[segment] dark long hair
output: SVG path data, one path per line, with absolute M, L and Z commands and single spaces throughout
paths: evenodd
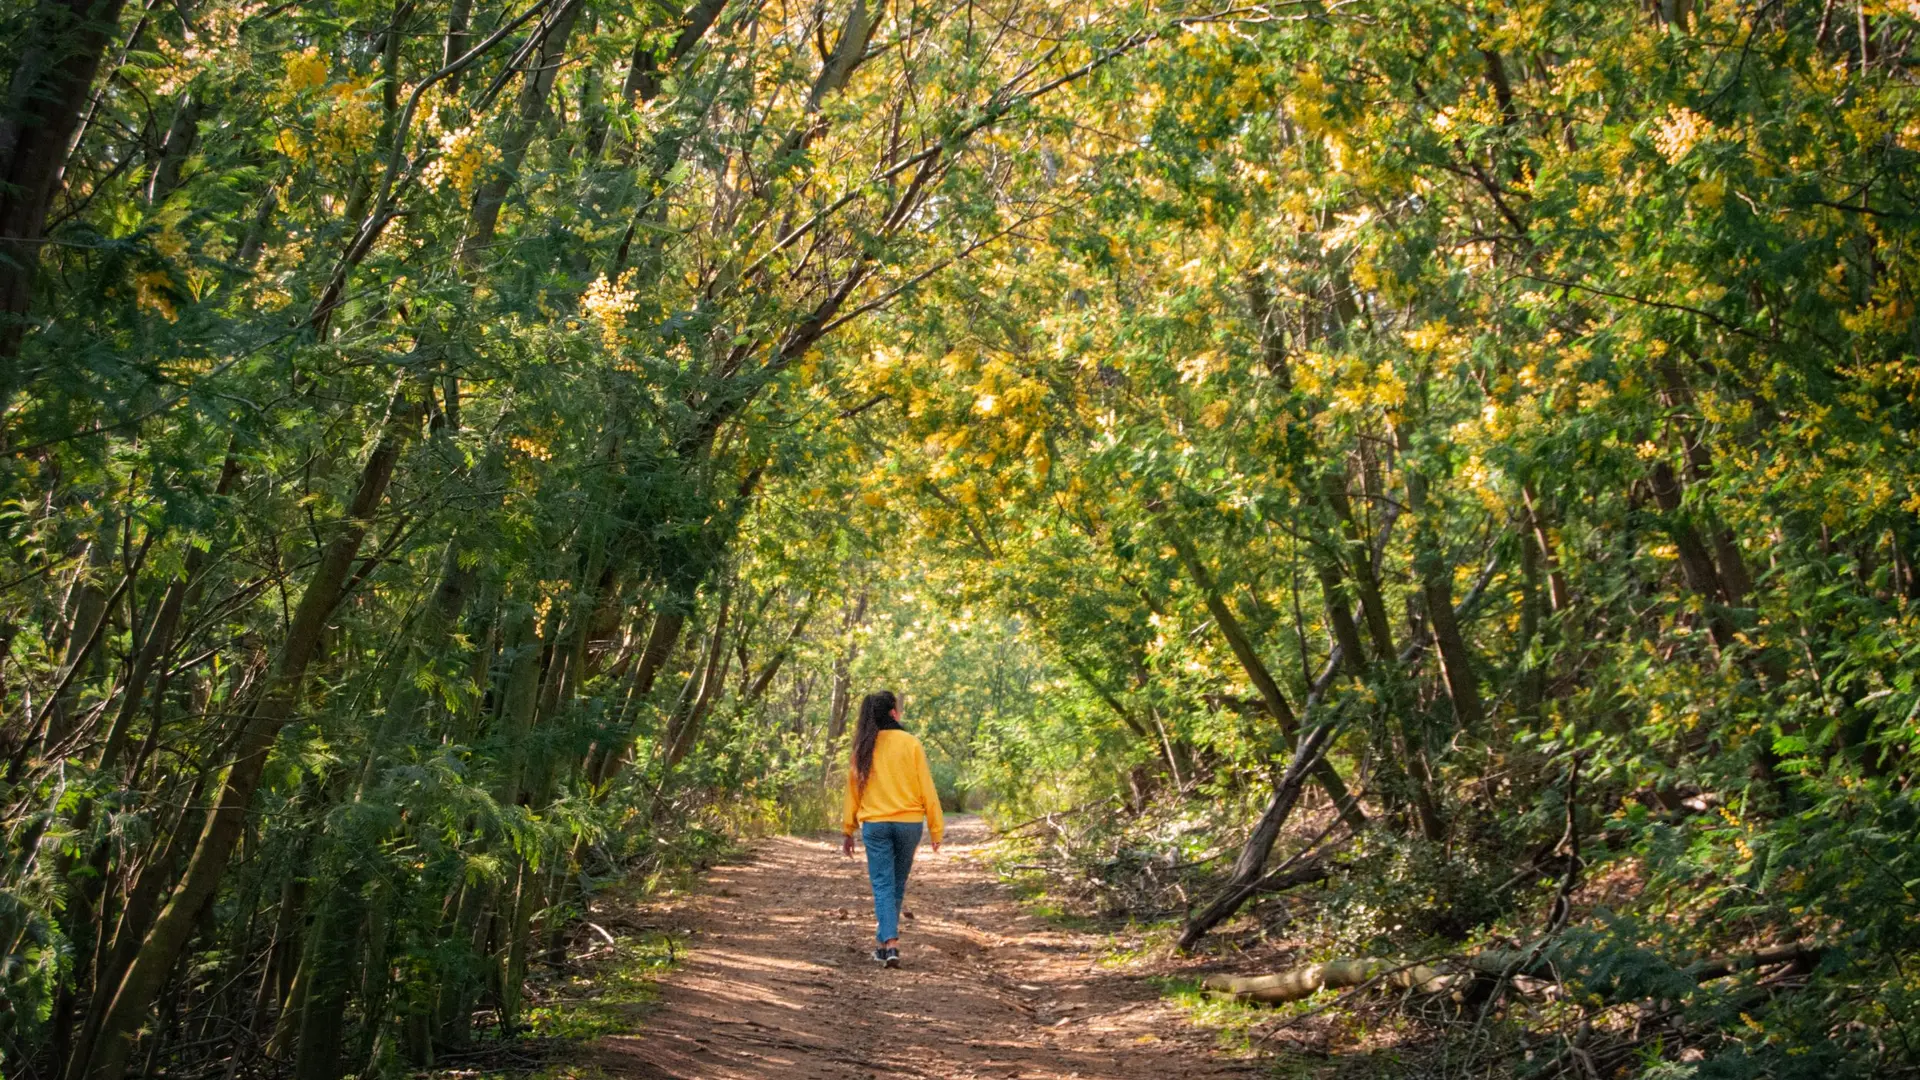
M 861 703 L 852 746 L 851 763 L 856 782 L 856 789 L 863 790 L 871 771 L 874 752 L 881 723 L 889 718 L 897 706 L 896 696 L 891 691 L 881 690 L 865 696 Z

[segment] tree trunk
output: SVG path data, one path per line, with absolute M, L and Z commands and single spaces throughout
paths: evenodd
M 1275 841 L 1298 800 L 1299 792 L 1313 763 L 1321 758 L 1334 735 L 1333 724 L 1322 724 L 1310 730 L 1298 742 L 1294 755 L 1257 823 L 1243 846 L 1228 884 L 1219 897 L 1199 914 L 1190 918 L 1179 940 L 1180 949 L 1189 950 L 1215 925 L 1231 915 L 1263 886 L 1262 872 Z M 1306 711 L 1311 715 L 1343 666 L 1343 658 L 1334 654 L 1316 680 L 1308 698 Z M 1494 571 L 1491 563 L 1474 588 L 1453 611 L 1456 621 L 1465 616 L 1479 598 Z M 1403 667 L 1411 663 L 1425 646 L 1425 639 L 1415 639 L 1395 660 Z
M 1325 611 L 1348 670 L 1356 676 L 1367 669 L 1366 653 L 1347 599 L 1338 563 L 1329 558 L 1319 557 L 1317 553 L 1314 562 L 1321 586 Z
M 650 35 L 643 33 L 635 47 L 623 87 L 623 94 L 630 103 L 644 104 L 653 100 L 661 88 L 661 76 L 687 54 L 703 37 L 725 7 L 727 0 L 698 0 L 684 15 L 681 30 L 663 56 L 658 56 L 649 41 Z
M 15 359 L 23 340 L 46 221 L 53 194 L 66 163 L 102 59 L 115 31 L 124 0 L 39 0 L 19 45 L 4 113 L 0 113 L 0 409 L 4 409 L 23 382 Z
M 1700 597 L 1707 610 L 1707 620 L 1711 638 L 1717 647 L 1726 648 L 1734 644 L 1734 631 L 1721 608 L 1726 595 L 1711 553 L 1691 517 L 1684 509 L 1679 481 L 1670 464 L 1663 460 L 1655 463 L 1649 474 L 1649 488 L 1662 514 L 1663 523 L 1675 546 L 1683 576 L 1690 590 Z
M 1313 766 L 1319 762 L 1333 735 L 1333 725 L 1322 725 L 1309 732 L 1298 743 L 1292 759 L 1240 853 L 1226 889 L 1206 908 L 1189 919 L 1178 941 L 1180 950 L 1188 951 L 1214 926 L 1231 915 L 1261 889 L 1265 862 L 1294 806 Z
M 519 803 L 526 771 L 526 741 L 534 721 L 540 681 L 542 645 L 537 635 L 535 615 L 531 606 L 516 602 L 505 646 L 510 657 L 499 697 L 499 721 L 496 735 L 503 747 L 501 758 L 504 767 L 494 789 L 495 800 L 505 807 Z
M 858 656 L 858 647 L 851 637 L 853 631 L 863 624 L 868 603 L 868 592 L 863 589 L 843 620 L 842 631 L 845 642 L 833 665 L 833 682 L 831 690 L 826 743 L 823 753 L 823 778 L 832 776 L 833 764 L 839 743 L 845 732 L 847 719 L 851 706 L 851 666 Z
M 303 965 L 304 989 L 292 1030 L 297 1031 L 294 1080 L 336 1080 L 341 1073 L 345 1017 L 352 977 L 357 965 L 364 906 L 356 874 L 350 873 L 331 887 L 310 930 Z
M 453 0 L 450 4 L 446 30 L 443 41 L 442 67 L 450 66 L 466 52 L 471 8 L 471 0 Z M 446 91 L 450 95 L 456 90 L 460 73 L 456 72 L 448 76 Z
M 476 571 L 462 564 L 467 545 L 465 536 L 457 536 L 449 542 L 443 556 L 439 580 L 395 666 L 394 681 L 374 730 L 362 765 L 359 786 L 362 793 L 373 784 L 377 770 L 393 742 L 412 726 L 428 694 L 417 679 L 419 663 L 431 657 L 431 650 L 444 645 L 464 610 L 479 580 Z
M 1469 649 L 1454 618 L 1450 568 L 1442 565 L 1433 568 L 1431 574 L 1423 574 L 1422 590 L 1427 618 L 1440 657 L 1443 679 L 1458 727 L 1464 730 L 1477 730 L 1483 725 L 1484 715 L 1477 676 L 1473 668 Z
M 525 75 L 514 119 L 500 142 L 499 159 L 476 190 L 466 236 L 460 246 L 461 265 L 474 270 L 495 238 L 500 211 L 524 161 L 525 155 L 547 110 L 547 100 L 556 79 L 583 0 L 563 0 L 545 31 L 545 38 L 534 54 L 534 67 Z
M 690 698 L 683 696 L 683 705 L 672 714 L 664 739 L 666 747 L 665 766 L 668 771 L 674 769 L 692 748 L 704 713 L 725 678 L 724 671 L 730 659 L 726 645 L 732 594 L 731 586 L 722 590 L 710 642 L 701 668 L 697 670 L 697 692 Z
M 1560 566 L 1547 515 L 1539 506 L 1539 499 L 1530 485 L 1524 485 L 1521 489 L 1527 517 L 1527 524 L 1547 571 L 1548 597 L 1551 610 L 1557 614 L 1571 607 L 1571 595 Z
M 197 141 L 198 125 L 206 103 L 206 90 L 190 87 L 177 105 L 147 186 L 146 196 L 149 204 L 160 205 L 179 186 L 182 170 Z
M 1424 993 L 1437 993 L 1454 985 L 1453 978 L 1439 969 L 1423 964 L 1401 964 L 1381 959 L 1341 960 L 1311 964 L 1273 975 L 1255 976 L 1210 975 L 1202 982 L 1205 989 L 1260 1003 L 1281 1003 L 1310 997 L 1321 989 L 1342 989 L 1356 987 L 1377 980 L 1391 988 L 1416 989 Z
M 143 699 L 146 686 L 157 663 L 170 652 L 190 585 L 196 580 L 207 553 L 197 545 L 189 550 L 182 573 L 170 584 L 135 656 L 121 704 L 100 752 L 98 767 L 102 773 L 112 773 L 117 766 Z M 241 468 L 231 445 L 214 492 L 217 497 L 230 495 L 240 475 Z
M 1446 561 L 1442 539 L 1429 507 L 1427 479 L 1411 465 L 1404 471 L 1408 506 L 1414 516 L 1414 569 L 1419 579 L 1427 619 L 1439 656 L 1443 679 L 1458 730 L 1477 731 L 1485 720 L 1477 677 L 1473 667 L 1470 653 L 1454 617 L 1452 593 L 1452 566 Z M 1409 451 L 1409 439 L 1403 428 L 1398 438 L 1403 452 Z
M 202 774 L 189 790 L 188 797 L 161 850 L 143 866 L 128 890 L 111 936 L 103 931 L 96 948 L 92 981 L 92 999 L 82 1025 L 76 1053 L 68 1060 L 67 1077 L 78 1078 L 85 1054 L 96 1040 L 98 1027 L 111 1000 L 111 993 L 131 962 L 154 917 L 162 892 L 186 850 L 199 816 L 193 808 L 198 805 L 208 778 Z
M 392 923 L 391 906 L 392 888 L 376 882 L 367 904 L 364 952 L 360 966 L 359 1007 L 361 1035 L 359 1045 L 348 1067 L 363 1076 L 374 1074 L 382 1038 L 387 1029 L 387 1019 L 393 999 L 389 940 Z
M 676 610 L 660 610 L 654 620 L 636 670 L 631 696 L 634 701 L 644 700 L 651 692 L 659 674 L 670 658 L 686 622 L 686 612 Z M 630 760 L 635 733 L 630 729 L 617 745 L 608 747 L 602 755 L 593 781 L 596 787 L 603 787 L 614 779 Z M 672 603 L 671 597 L 662 597 L 662 604 Z
M 791 654 L 794 644 L 804 631 L 811 618 L 814 595 L 810 595 L 800 614 L 781 643 L 759 672 L 748 684 L 742 695 L 741 701 L 742 707 L 750 707 L 762 698 L 777 673 Z M 743 678 L 746 673 L 743 668 Z
M 1399 653 L 1393 636 L 1380 582 L 1374 567 L 1373 554 L 1360 532 L 1346 488 L 1347 480 L 1344 471 L 1334 470 L 1323 480 L 1323 494 L 1336 513 L 1345 543 L 1347 565 L 1359 592 L 1363 617 L 1373 644 L 1375 657 L 1382 662 L 1390 661 Z
M 500 976 L 500 1024 L 503 1031 L 511 1033 L 516 1029 L 526 971 L 529 944 L 531 915 L 538 902 L 540 875 L 530 861 L 522 858 L 512 904 L 506 920 L 507 950 Z
M 71 602 L 60 636 L 64 643 L 63 655 L 57 669 L 57 686 L 30 726 L 22 748 L 29 753 L 37 745 L 44 754 L 63 743 L 72 730 L 74 707 L 83 684 L 82 673 L 93 665 L 97 647 L 109 616 L 110 594 L 116 598 L 131 584 L 131 580 L 112 591 L 103 586 L 103 580 L 108 578 L 116 545 L 117 515 L 108 510 L 97 522 L 94 538 L 88 546 L 86 563 L 70 592 Z M 9 769 L 9 781 L 16 779 L 22 762 L 19 758 Z M 127 575 L 135 571 L 129 565 Z
M 451 1046 L 464 1047 L 470 1039 L 472 1007 L 480 988 L 474 970 L 456 970 L 439 985 L 432 1021 L 441 1041 Z M 495 885 L 470 880 L 461 889 L 449 930 L 451 940 L 464 939 L 469 942 L 470 955 L 476 963 L 484 954 L 483 927 L 487 919 L 487 910 Z
M 1211 577 L 1188 540 L 1169 524 L 1167 531 L 1180 558 L 1202 594 L 1208 609 L 1243 669 L 1259 693 L 1267 710 L 1287 737 L 1297 739 L 1300 725 L 1285 697 L 1236 617 L 1220 595 Z M 1317 755 L 1309 764 L 1313 779 L 1321 786 L 1350 828 L 1365 828 L 1366 818 L 1337 772 L 1323 757 Z

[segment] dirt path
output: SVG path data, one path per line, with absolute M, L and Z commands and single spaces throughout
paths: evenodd
M 660 1000 L 640 1031 L 597 1043 L 593 1062 L 618 1078 L 695 1080 L 909 1077 L 1050 1079 L 1247 1077 L 1258 1070 L 1212 1051 L 1212 1035 L 1187 1026 L 1151 985 L 1098 965 L 1100 936 L 1064 932 L 1024 913 L 980 858 L 987 831 L 976 818 L 953 821 L 940 855 L 922 846 L 905 906 L 916 917 L 902 926 L 903 968 L 886 971 L 866 957 L 873 944 L 871 910 L 862 859 L 845 860 L 828 841 L 781 837 L 758 844 L 749 860 L 713 870 L 700 894 L 675 917 L 692 950 L 683 967 L 664 979 Z

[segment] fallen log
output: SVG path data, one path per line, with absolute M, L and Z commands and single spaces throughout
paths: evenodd
M 1256 976 L 1212 975 L 1203 980 L 1203 988 L 1248 1001 L 1273 1004 L 1303 999 L 1323 989 L 1346 989 L 1377 981 L 1384 985 L 1427 993 L 1438 993 L 1452 987 L 1461 978 L 1428 965 L 1373 958 L 1331 961 L 1311 964 L 1275 974 Z
M 1420 963 L 1373 958 L 1340 960 L 1310 964 L 1272 974 L 1248 976 L 1214 974 L 1203 979 L 1203 989 L 1247 1001 L 1274 1004 L 1304 999 L 1323 989 L 1348 989 L 1378 980 L 1382 985 L 1430 994 L 1459 989 L 1476 979 L 1491 982 L 1501 978 L 1558 981 L 1553 972 L 1554 954 L 1538 947 L 1521 949 L 1488 949 L 1442 968 Z M 1699 983 L 1754 969 L 1788 963 L 1812 963 L 1821 955 L 1821 948 L 1810 943 L 1799 942 L 1763 949 L 1753 953 L 1704 961 L 1684 970 Z
M 1705 982 L 1761 967 L 1790 963 L 1810 966 L 1818 962 L 1825 949 L 1810 942 L 1794 942 L 1759 950 L 1754 953 L 1705 961 L 1688 969 L 1688 973 L 1698 982 Z
M 1809 963 L 1817 961 L 1824 952 L 1822 947 L 1809 942 L 1792 942 L 1747 953 L 1708 959 L 1680 968 L 1681 972 L 1699 983 L 1726 977 L 1740 972 L 1787 963 Z M 1537 944 L 1519 949 L 1489 949 L 1465 958 L 1464 963 L 1468 969 L 1483 976 L 1513 975 L 1554 978 L 1556 965 L 1566 963 L 1565 958 L 1552 949 Z

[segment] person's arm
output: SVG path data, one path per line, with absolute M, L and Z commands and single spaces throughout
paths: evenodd
M 847 771 L 847 791 L 843 821 L 843 854 L 850 857 L 853 852 L 855 835 L 858 825 L 857 815 L 859 802 L 859 791 L 856 785 L 853 771 L 850 767 Z
M 916 742 L 918 764 L 920 795 L 926 818 L 931 842 L 936 852 L 942 841 L 944 824 L 937 788 L 931 775 L 930 766 L 924 748 Z

